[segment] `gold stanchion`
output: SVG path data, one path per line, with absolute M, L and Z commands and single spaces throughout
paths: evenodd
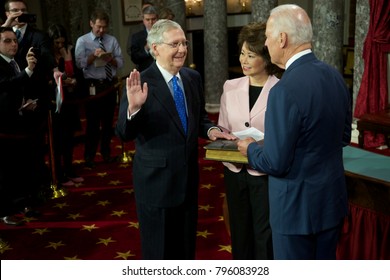
M 119 161 L 119 162 L 124 163 L 128 163 L 132 162 L 132 158 L 130 153 L 125 151 L 124 142 L 121 142 L 122 150 L 122 152 L 120 156 L 118 157 Z
M 52 119 L 51 110 L 49 110 L 48 113 L 48 131 L 49 151 L 50 160 L 51 174 L 51 184 L 50 188 L 52 191 L 52 196 L 51 198 L 53 199 L 66 196 L 67 192 L 63 189 L 58 188 L 57 184 L 58 184 L 57 180 L 55 162 L 54 150 L 53 141 L 53 134 Z

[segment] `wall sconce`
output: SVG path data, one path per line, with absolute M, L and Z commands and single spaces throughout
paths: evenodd
M 194 9 L 198 9 L 197 8 L 201 9 L 203 5 L 203 0 L 185 0 L 186 10 L 186 14 L 190 16 L 196 15 L 195 14 L 193 10 L 195 5 L 199 6 Z
M 238 1 L 240 6 L 241 6 L 241 12 L 246 12 L 247 6 L 247 0 L 240 0 Z

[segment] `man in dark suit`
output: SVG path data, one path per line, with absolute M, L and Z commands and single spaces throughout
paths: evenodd
M 1 219 L 5 224 L 12 225 L 18 225 L 22 222 L 13 215 L 23 209 L 26 202 L 20 200 L 26 198 L 30 194 L 29 186 L 30 178 L 34 175 L 32 166 L 36 163 L 32 162 L 31 153 L 32 147 L 30 138 L 26 137 L 27 133 L 33 134 L 26 121 L 34 112 L 37 105 L 33 100 L 26 98 L 26 92 L 25 87 L 33 74 L 37 60 L 30 48 L 26 58 L 27 66 L 24 68 L 19 67 L 14 58 L 17 52 L 18 46 L 16 35 L 11 27 L 0 27 L 0 155 L 0 215 Z
M 295 5 L 282 5 L 272 10 L 266 26 L 266 43 L 273 63 L 286 70 L 281 79 L 270 91 L 265 119 L 265 137 L 263 145 L 252 143 L 252 139 L 241 140 L 238 144 L 240 152 L 248 155 L 249 164 L 257 170 L 269 174 L 269 190 L 270 218 L 275 259 L 336 259 L 336 249 L 341 227 L 348 210 L 347 195 L 342 155 L 344 146 L 350 144 L 352 119 L 350 96 L 344 80 L 336 69 L 318 60 L 311 51 L 312 27 L 307 13 L 301 8 Z
M 131 36 L 131 48 L 130 53 L 133 63 L 137 65 L 137 69 L 141 72 L 147 68 L 152 64 L 154 60 L 153 56 L 149 52 L 150 48 L 147 43 L 147 39 L 148 33 L 158 18 L 158 12 L 154 6 L 146 6 L 142 11 L 142 15 L 144 28 L 141 30 L 135 33 Z
M 49 85 L 50 76 L 56 79 L 63 74 L 58 70 L 50 48 L 51 44 L 47 34 L 35 28 L 32 22 L 25 22 L 20 17 L 28 12 L 28 6 L 24 0 L 8 0 L 5 4 L 5 9 L 7 18 L 3 26 L 11 26 L 17 35 L 18 41 L 18 51 L 14 59 L 23 70 L 27 65 L 25 58 L 31 47 L 34 47 L 33 51 L 37 59 L 37 63 L 32 76 L 26 83 L 26 88 L 25 97 L 30 99 L 37 100 L 37 107 L 34 112 L 29 116 L 28 121 L 30 126 L 38 133 L 34 139 L 35 143 L 32 156 L 34 158 L 35 166 L 34 179 L 31 180 L 30 187 L 31 191 L 38 198 L 42 188 L 48 189 L 50 185 L 50 173 L 48 168 L 45 163 L 46 146 L 45 137 L 47 130 L 47 119 L 50 103 L 51 89 Z
M 198 175 L 198 137 L 213 139 L 220 138 L 234 139 L 231 135 L 223 133 L 211 123 L 204 108 L 204 102 L 202 82 L 199 73 L 189 68 L 183 68 L 187 53 L 187 43 L 185 34 L 178 23 L 168 20 L 158 20 L 152 28 L 148 36 L 148 43 L 156 60 L 152 65 L 141 74 L 136 70 L 132 71 L 126 82 L 126 87 L 122 97 L 116 131 L 118 136 L 124 141 L 135 140 L 136 146 L 136 151 L 133 163 L 133 176 L 136 199 L 137 211 L 140 227 L 143 259 L 194 259 L 197 221 Z M 174 97 L 176 91 L 184 92 L 185 99 L 183 107 L 176 107 Z M 172 85 L 172 80 L 178 79 L 177 86 Z M 183 120 L 179 116 L 179 112 L 184 112 Z

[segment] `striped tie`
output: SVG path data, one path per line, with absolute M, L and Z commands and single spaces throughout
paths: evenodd
M 19 29 L 15 29 L 17 30 L 15 31 L 18 42 L 19 43 L 20 43 L 22 39 L 21 32 Z
M 185 134 L 187 133 L 187 120 L 185 102 L 184 98 L 184 94 L 181 88 L 178 84 L 178 78 L 175 76 L 173 76 L 172 81 L 173 90 L 174 94 L 174 99 L 179 116 L 180 117 Z
M 16 75 L 21 72 L 20 71 L 20 70 L 18 65 L 15 60 L 11 60 L 10 63 L 10 64 L 12 67 Z
M 112 79 L 112 72 L 111 67 L 109 63 L 106 63 L 105 68 L 106 78 L 111 81 Z M 98 38 L 99 46 L 105 53 L 106 51 L 106 50 L 103 44 L 103 38 L 101 37 Z

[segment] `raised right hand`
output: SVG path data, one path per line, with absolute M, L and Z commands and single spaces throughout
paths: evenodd
M 130 115 L 134 113 L 140 109 L 145 102 L 147 97 L 148 91 L 148 87 L 146 82 L 144 83 L 142 87 L 141 86 L 141 80 L 139 70 L 138 72 L 135 68 L 126 80 L 126 88 L 128 101 L 129 105 L 128 109 Z

